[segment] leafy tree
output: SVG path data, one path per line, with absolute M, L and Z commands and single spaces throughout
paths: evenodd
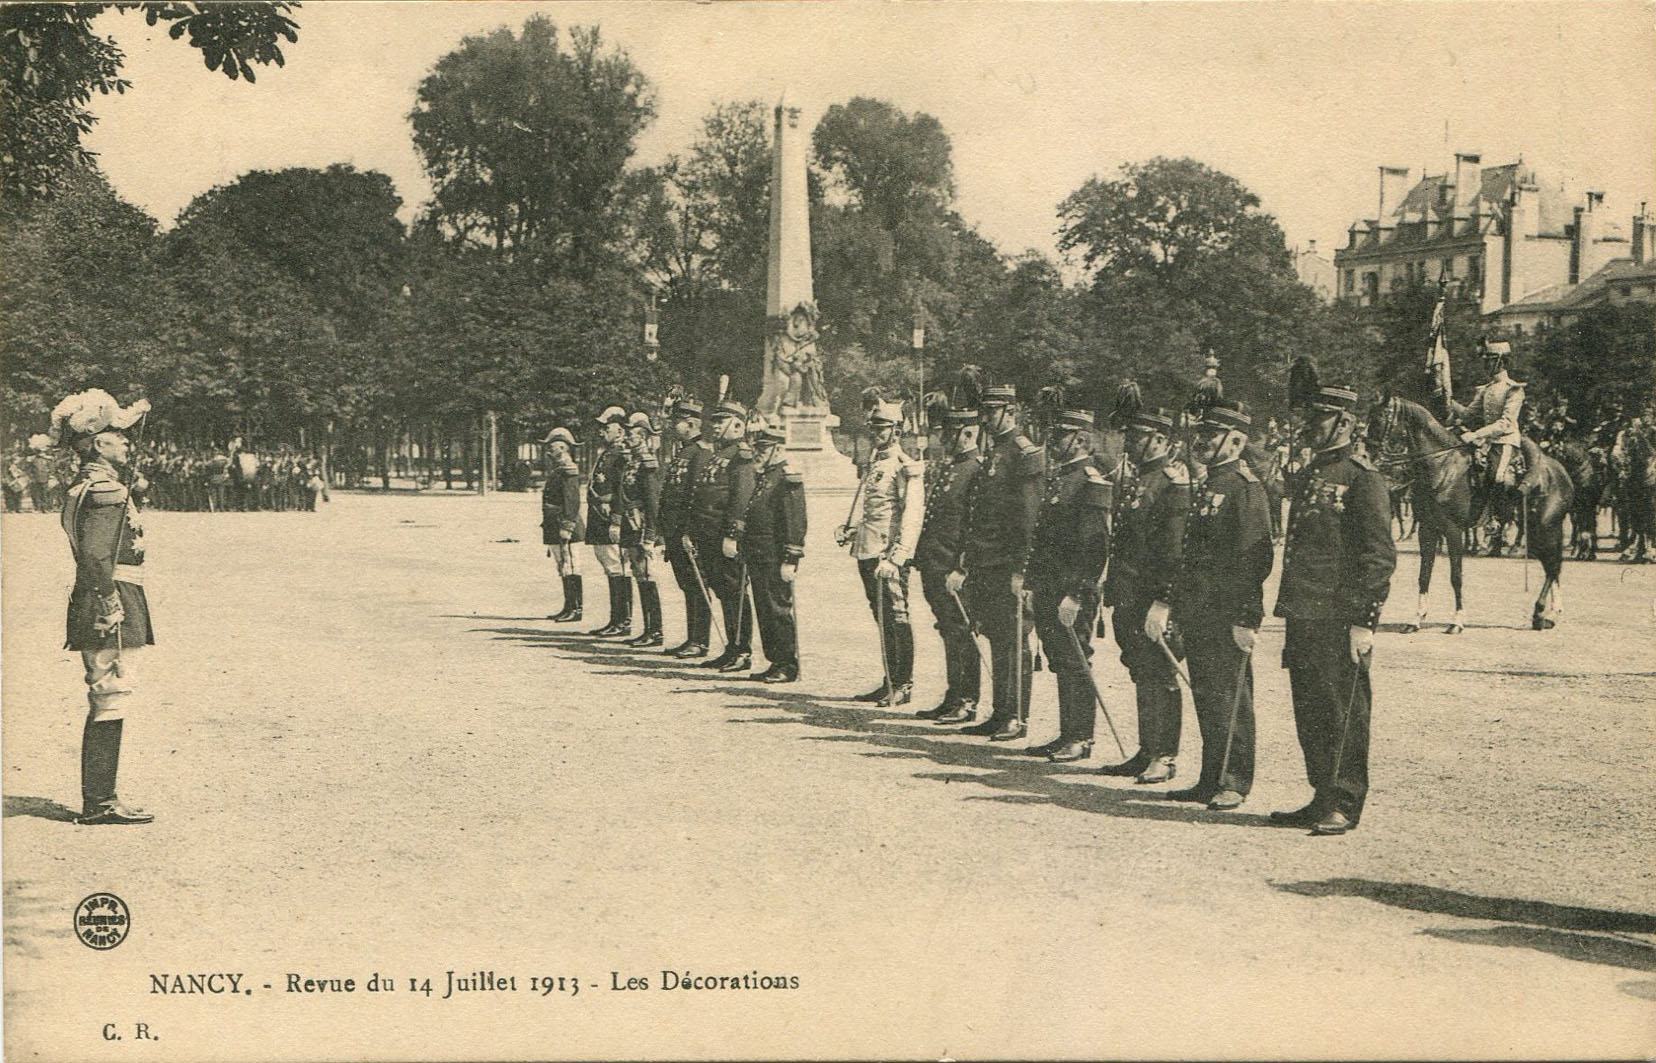
M 1322 309 L 1314 293 L 1297 280 L 1281 229 L 1260 207 L 1259 198 L 1233 178 L 1192 159 L 1157 159 L 1124 165 L 1116 179 L 1092 178 L 1060 205 L 1061 249 L 1075 253 L 1090 273 L 1091 306 L 1104 352 L 1100 364 L 1134 376 L 1151 388 L 1158 401 L 1177 403 L 1202 371 L 1202 359 L 1211 350 L 1222 360 L 1227 391 L 1254 402 L 1282 403 L 1287 368 L 1295 354 L 1311 351 Z
M 1656 398 L 1656 322 L 1650 304 L 1631 303 L 1622 305 L 1603 305 L 1585 309 L 1565 327 L 1549 329 L 1520 349 L 1533 374 L 1531 387 L 1549 390 L 1553 396 L 1568 399 L 1580 425 L 1587 428 L 1613 417 L 1619 406 L 1627 417 L 1646 409 Z
M 12 433 L 43 432 L 50 407 L 65 394 L 92 385 L 120 391 L 134 384 L 156 388 L 169 296 L 154 264 L 155 222 L 147 214 L 121 200 L 95 170 L 64 173 L 54 197 L 8 219 L 6 230 L 6 277 L 0 288 L 0 313 L 6 324 L 0 343 L 0 356 L 6 371 L 0 379 L 0 408 Z
M 191 3 L 175 2 L 69 3 L 8 3 L 0 6 L 0 194 L 8 201 L 49 194 L 67 167 L 88 168 L 92 157 L 80 143 L 97 119 L 87 107 L 94 94 L 122 93 L 130 84 L 119 75 L 125 57 L 112 38 L 94 33 L 91 23 L 105 11 L 141 11 L 148 25 L 167 24 L 171 39 L 185 38 L 200 52 L 207 69 L 221 71 L 231 79 L 255 80 L 254 64 L 284 63 L 280 41 L 296 42 L 298 26 L 288 15 L 298 3 L 276 2 Z
M 524 259 L 545 273 L 592 269 L 618 233 L 625 166 L 634 152 L 636 137 L 655 115 L 653 90 L 645 76 L 621 49 L 606 49 L 597 28 L 576 28 L 569 33 L 567 48 L 551 20 L 537 14 L 526 21 L 519 35 L 504 26 L 486 35 L 465 37 L 459 48 L 442 57 L 420 83 L 411 117 L 415 144 L 434 189 L 428 215 L 445 236 L 467 246 L 485 247 L 500 255 Z
M 396 216 L 402 202 L 387 174 L 357 171 L 349 165 L 335 164 L 326 169 L 292 168 L 276 171 L 252 171 L 195 198 L 180 215 L 177 231 L 181 240 L 207 240 L 255 260 L 304 289 L 344 332 L 354 337 L 368 332 L 401 284 L 404 227 Z

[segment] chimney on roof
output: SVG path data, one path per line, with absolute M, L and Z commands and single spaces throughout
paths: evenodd
M 1595 212 L 1594 207 L 1602 204 L 1603 192 L 1587 191 L 1584 196 L 1583 204 L 1574 208 L 1574 227 L 1569 282 L 1574 285 L 1579 283 L 1603 265 L 1599 237 L 1601 212 Z
M 1481 154 L 1456 153 L 1454 175 L 1454 217 L 1461 218 L 1470 217 L 1473 213 L 1475 204 L 1481 191 Z
M 1377 216 L 1379 225 L 1389 228 L 1388 221 L 1389 217 L 1388 210 L 1394 211 L 1404 198 L 1409 172 L 1407 167 L 1380 166 L 1379 171 L 1379 198 Z
M 1652 219 L 1647 215 L 1647 202 L 1641 202 L 1638 214 L 1632 219 L 1631 234 L 1631 252 L 1634 263 L 1640 265 L 1656 260 L 1656 227 L 1651 224 Z

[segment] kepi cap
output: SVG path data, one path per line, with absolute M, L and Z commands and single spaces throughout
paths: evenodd
M 1355 389 L 1344 385 L 1321 386 L 1311 404 L 1313 409 L 1324 411 L 1350 411 L 1356 408 L 1358 401 L 1358 394 Z
M 1222 399 L 1206 407 L 1197 424 L 1202 427 L 1218 427 L 1246 431 L 1252 427 L 1252 419 L 1244 403 L 1240 401 Z
M 980 399 L 980 405 L 986 407 L 1007 405 L 1017 401 L 1016 386 L 1008 384 L 986 386 L 983 390 Z
M 1069 430 L 1090 430 L 1094 428 L 1096 423 L 1096 418 L 1093 412 L 1084 410 L 1068 409 L 1059 412 L 1054 422 L 1054 428 Z
M 1142 409 L 1128 419 L 1129 426 L 1136 426 L 1170 433 L 1174 425 L 1175 416 L 1173 411 L 1159 407 Z

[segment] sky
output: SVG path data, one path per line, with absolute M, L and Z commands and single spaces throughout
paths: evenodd
M 862 94 L 937 116 L 953 140 L 959 212 L 1004 252 L 1056 252 L 1057 204 L 1089 178 L 1156 155 L 1193 157 L 1240 179 L 1281 222 L 1292 246 L 1338 247 L 1352 221 L 1375 215 L 1378 165 L 1409 166 L 1415 176 L 1452 169 L 1454 151 L 1481 152 L 1485 166 L 1525 159 L 1550 185 L 1606 192 L 1606 206 L 1624 225 L 1643 199 L 1656 204 L 1656 4 L 1641 2 L 1253 2 L 1210 3 L 1010 0 L 685 2 L 595 0 L 579 3 L 404 2 L 310 2 L 295 14 L 301 30 L 283 68 L 260 67 L 254 86 L 206 70 L 196 52 L 132 15 L 104 15 L 96 24 L 125 50 L 128 93 L 92 100 L 100 122 L 87 140 L 119 193 L 168 224 L 194 196 L 247 170 L 346 163 L 392 176 L 409 219 L 429 193 L 406 121 L 419 79 L 464 37 L 545 12 L 559 26 L 598 24 L 607 40 L 624 47 L 656 86 L 659 116 L 640 139 L 636 163 L 654 164 L 694 140 L 702 117 L 717 102 L 788 95 L 810 124 L 830 105 Z

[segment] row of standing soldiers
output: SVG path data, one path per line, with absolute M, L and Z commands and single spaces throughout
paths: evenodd
M 1155 785 L 1175 778 L 1181 737 L 1181 680 L 1192 692 L 1203 750 L 1195 785 L 1164 795 L 1222 810 L 1240 807 L 1252 787 L 1254 767 L 1253 651 L 1264 614 L 1263 586 L 1275 562 L 1265 486 L 1243 458 L 1253 419 L 1242 402 L 1206 404 L 1191 433 L 1189 456 L 1206 473 L 1198 483 L 1173 455 L 1175 415 L 1159 408 L 1130 415 L 1122 460 L 1107 468 L 1096 453 L 1092 412 L 1062 410 L 1044 448 L 1022 434 L 1015 388 L 985 388 L 979 407 L 947 413 L 942 466 L 932 478 L 900 445 L 901 409 L 876 402 L 867 421 L 873 445 L 839 541 L 850 548 L 880 634 L 882 682 L 857 700 L 893 707 L 912 700 L 914 641 L 908 603 L 910 573 L 916 571 L 943 643 L 948 688 L 941 702 L 917 715 L 996 742 L 1025 738 L 1035 662 L 1030 635 L 1037 634 L 1058 684 L 1059 735 L 1024 751 L 1061 763 L 1090 757 L 1101 698 L 1090 664 L 1103 607 L 1111 608 L 1116 643 L 1136 690 L 1139 750 L 1100 771 Z M 800 675 L 792 586 L 806 537 L 803 485 L 783 460 L 781 431 L 763 426 L 749 436 L 745 409 L 731 401 L 715 407 L 704 436 L 700 406 L 680 402 L 670 420 L 683 445 L 665 471 L 653 465 L 650 418 L 611 407 L 599 420 L 608 443 L 587 480 L 588 521 L 581 527 L 579 482 L 566 429 L 553 431 L 554 470 L 545 495 L 545 538 L 565 570 L 565 610 L 552 619 L 579 619 L 582 589 L 567 552 L 584 534 L 610 579 L 611 618 L 595 635 L 630 633 L 629 569 L 638 577 L 646 628 L 632 645 L 661 645 L 661 606 L 654 579 L 663 551 L 686 598 L 687 640 L 668 652 L 683 659 L 707 656 L 714 601 L 723 615 L 724 651 L 702 665 L 730 672 L 751 669 L 751 625 L 758 620 L 770 669 L 754 678 L 787 683 Z M 1348 387 L 1322 387 L 1301 414 L 1312 462 L 1295 486 L 1275 615 L 1287 621 L 1284 654 L 1312 800 L 1301 809 L 1271 814 L 1274 821 L 1336 836 L 1356 827 L 1366 799 L 1372 640 L 1395 564 L 1385 480 L 1353 447 L 1358 396 Z M 984 712 L 978 637 L 986 642 L 991 687 Z
M 686 640 L 666 652 L 679 659 L 707 658 L 715 629 L 721 634 L 724 650 L 701 665 L 729 673 L 751 669 L 753 629 L 758 626 L 769 669 L 755 678 L 771 683 L 796 681 L 800 667 L 792 585 L 803 554 L 807 525 L 802 477 L 785 465 L 783 430 L 753 419 L 739 402 L 720 402 L 704 420 L 704 407 L 690 399 L 672 405 L 667 419 L 679 446 L 664 469 L 658 457 L 656 430 L 649 414 L 609 407 L 598 418 L 601 447 L 584 482 L 586 517 L 581 519 L 582 475 L 572 456 L 573 434 L 561 426 L 548 435 L 548 476 L 543 492 L 542 539 L 558 562 L 564 590 L 564 608 L 549 619 L 567 623 L 582 620 L 585 588 L 572 558 L 573 543 L 587 542 L 607 580 L 609 621 L 590 633 L 597 636 L 632 636 L 632 584 L 636 579 L 643 630 L 626 643 L 647 648 L 663 645 L 663 615 L 658 579 L 668 565 L 686 600 Z M 717 630 L 711 622 L 716 608 L 723 621 Z

